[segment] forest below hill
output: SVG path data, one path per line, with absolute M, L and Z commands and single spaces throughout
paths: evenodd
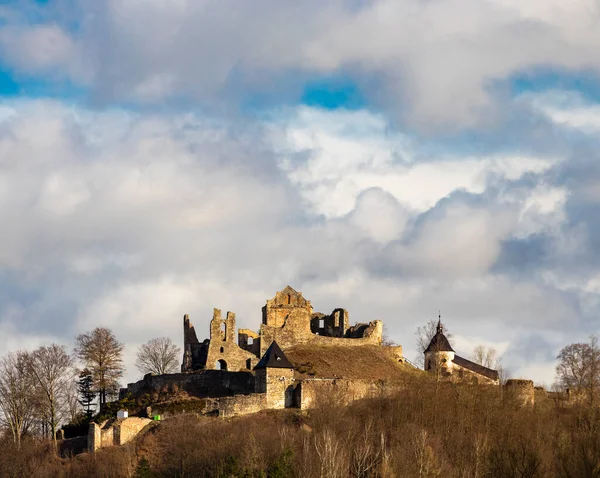
M 600 472 L 600 410 L 587 400 L 576 406 L 540 395 L 533 407 L 523 407 L 502 394 L 502 388 L 461 385 L 413 379 L 399 395 L 362 400 L 345 407 L 340 396 L 320 397 L 316 408 L 305 413 L 295 410 L 269 411 L 230 420 L 184 415 L 167 419 L 130 445 L 103 449 L 95 454 L 83 454 L 68 458 L 57 458 L 47 441 L 25 439 L 19 451 L 7 436 L 0 455 L 0 477 L 271 477 L 503 477 L 598 477 Z

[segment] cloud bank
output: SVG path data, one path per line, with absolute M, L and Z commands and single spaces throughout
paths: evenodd
M 596 93 L 598 9 L 593 2 L 505 2 L 464 0 L 301 3 L 177 0 L 71 2 L 66 0 L 44 4 L 21 1 L 0 10 L 0 63 L 14 87 L 0 99 L 0 352 L 56 340 L 69 345 L 76 334 L 99 325 L 110 326 L 127 345 L 129 379 L 137 378 L 131 362 L 137 345 L 162 334 L 180 343 L 181 317 L 187 312 L 203 334 L 214 307 L 236 311 L 239 326 L 257 328 L 263 302 L 288 283 L 303 292 L 319 310 L 348 307 L 353 320 L 384 320 L 388 334 L 414 358 L 414 330 L 441 311 L 463 355 L 480 342 L 498 347 L 513 375 L 551 383 L 555 354 L 563 346 L 598 332 L 600 232 L 596 218 L 600 196 L 597 137 L 600 114 Z M 351 84 L 362 97 L 361 106 L 327 108 L 314 84 Z

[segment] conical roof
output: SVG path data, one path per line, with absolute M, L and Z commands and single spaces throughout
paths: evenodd
M 430 352 L 454 352 L 447 338 L 441 331 L 435 334 L 425 352 L 425 353 Z
M 426 350 L 423 352 L 454 352 L 447 338 L 443 333 L 443 327 L 441 323 L 441 316 L 438 321 L 437 330 Z
M 263 356 L 255 367 L 255 369 L 268 368 L 294 368 L 293 366 L 281 349 L 275 341 L 273 341 Z

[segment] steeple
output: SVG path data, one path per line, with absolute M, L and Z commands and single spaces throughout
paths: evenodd
M 425 351 L 425 353 L 430 352 L 454 352 L 448 340 L 444 334 L 444 328 L 441 322 L 441 312 L 439 312 L 438 317 L 438 323 L 436 329 L 436 333 L 433 337 L 429 345 Z

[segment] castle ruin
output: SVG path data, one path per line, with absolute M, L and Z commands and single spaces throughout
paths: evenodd
M 315 312 L 310 302 L 299 292 L 288 286 L 266 302 L 262 310 L 262 320 L 258 332 L 246 329 L 236 330 L 235 313 L 227 312 L 224 318 L 220 309 L 214 309 L 209 337 L 201 342 L 188 315 L 183 318 L 184 340 L 181 374 L 149 375 L 121 390 L 122 397 L 128 394 L 136 396 L 168 389 L 177 389 L 198 400 L 196 412 L 221 416 L 231 416 L 252 413 L 265 409 L 298 408 L 310 408 L 319 395 L 331 396 L 335 392 L 346 402 L 373 396 L 399 389 L 409 370 L 415 370 L 403 357 L 401 346 L 382 344 L 383 324 L 378 320 L 350 325 L 348 310 L 336 308 L 329 314 Z M 457 356 L 447 340 L 439 322 L 437 332 L 425 353 L 425 369 L 429 371 L 440 370 L 443 377 L 451 380 L 466 379 L 471 382 L 498 384 L 498 372 Z M 164 415 L 169 412 L 153 405 L 154 412 Z

